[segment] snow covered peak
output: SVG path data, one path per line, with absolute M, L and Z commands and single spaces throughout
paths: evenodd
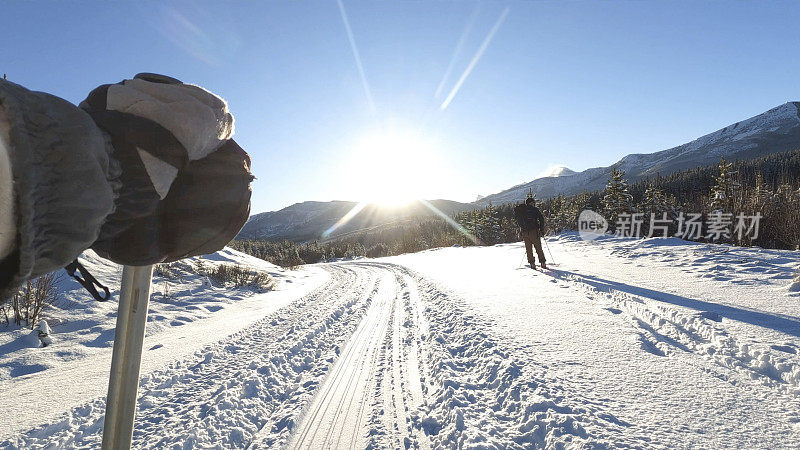
M 548 170 L 546 177 L 558 177 L 574 175 L 576 172 L 572 170 L 565 166 L 556 166 Z
M 788 102 L 750 118 L 737 122 L 684 144 L 657 152 L 629 154 L 610 166 L 593 168 L 577 173 L 563 167 L 549 168 L 532 181 L 515 186 L 477 201 L 476 204 L 480 205 L 522 201 L 530 190 L 540 199 L 550 198 L 560 194 L 569 195 L 581 192 L 603 189 L 612 169 L 621 169 L 630 183 L 658 175 L 667 175 L 674 172 L 716 163 L 723 157 L 727 159 L 752 159 L 769 154 L 794 150 L 800 147 L 800 102 Z

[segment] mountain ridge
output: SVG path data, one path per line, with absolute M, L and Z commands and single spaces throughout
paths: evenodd
M 486 196 L 474 203 L 479 206 L 521 201 L 531 189 L 538 198 L 547 199 L 561 194 L 572 195 L 584 190 L 591 191 L 602 189 L 612 169 L 620 169 L 626 172 L 626 177 L 631 183 L 652 176 L 663 175 L 712 163 L 723 157 L 745 159 L 751 159 L 768 154 L 800 148 L 800 102 L 787 102 L 779 106 L 745 120 L 740 121 L 681 145 L 653 153 L 636 153 L 627 155 L 610 166 L 591 168 L 568 176 L 542 177 L 518 184 L 500 192 Z
M 261 213 L 251 216 L 238 235 L 236 239 L 259 239 L 305 241 L 322 239 L 325 231 L 330 229 L 343 217 L 359 205 L 359 202 L 334 200 L 329 202 L 315 201 L 308 201 L 296 203 L 280 210 Z M 367 228 L 400 221 L 432 217 L 437 214 L 421 202 L 414 202 L 409 205 L 399 206 L 385 206 L 372 203 L 367 204 L 349 221 L 334 229 L 327 238 L 332 238 Z M 472 203 L 464 203 L 443 199 L 429 200 L 428 203 L 447 216 L 475 208 Z
M 465 203 L 442 199 L 430 201 L 436 208 L 449 215 L 486 206 L 523 201 L 530 190 L 541 199 L 603 189 L 613 169 L 620 169 L 626 172 L 626 179 L 631 182 L 715 163 L 722 157 L 733 159 L 753 159 L 761 156 L 800 148 L 800 102 L 788 102 L 758 115 L 735 123 L 681 145 L 652 153 L 638 153 L 628 154 L 610 166 L 590 168 L 577 173 L 562 165 L 548 170 L 548 175 L 515 185 L 502 191 Z M 311 201 L 296 203 L 280 210 L 252 215 L 237 237 L 241 239 L 260 239 L 305 241 L 318 239 L 359 203 L 338 200 L 329 202 Z M 394 208 L 372 204 L 367 206 L 347 223 L 338 228 L 328 237 L 332 238 L 363 229 L 399 221 L 430 217 L 435 214 L 420 202 L 416 202 L 409 208 Z

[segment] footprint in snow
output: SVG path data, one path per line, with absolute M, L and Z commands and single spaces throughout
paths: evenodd
M 656 356 L 662 357 L 666 357 L 666 354 L 660 349 L 656 345 L 656 344 L 647 339 L 645 336 L 640 334 L 639 338 L 641 349 Z
M 633 425 L 621 419 L 620 419 L 613 415 L 609 413 L 600 413 L 602 414 L 598 414 L 598 417 L 609 422 L 625 427 L 629 427 Z
M 708 319 L 716 322 L 720 322 L 722 321 L 722 317 L 717 313 L 709 311 L 705 311 L 700 314 L 700 317 Z
M 787 353 L 793 354 L 797 354 L 797 349 L 792 346 L 788 345 L 771 345 L 770 347 L 775 350 Z
M 616 308 L 610 307 L 604 309 L 614 314 L 621 314 L 622 312 L 621 310 Z

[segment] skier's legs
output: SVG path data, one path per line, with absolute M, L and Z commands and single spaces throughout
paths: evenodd
M 8 144 L 9 140 L 9 132 L 10 126 L 6 114 L 5 109 L 0 103 L 0 261 L 12 252 L 15 246 L 16 228 L 16 221 L 14 207 L 13 184 L 13 178 L 11 170 L 10 151 Z
M 538 258 L 541 265 L 544 265 L 546 262 L 539 233 L 538 234 L 538 230 L 533 230 L 531 233 L 531 239 L 534 247 L 535 247 Z
M 525 245 L 528 263 L 534 266 L 535 262 L 532 249 L 533 241 L 532 236 L 530 231 L 522 231 L 522 235 Z

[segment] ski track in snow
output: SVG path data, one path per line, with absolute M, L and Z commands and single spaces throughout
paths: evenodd
M 374 390 L 374 377 L 382 336 L 386 333 L 391 315 L 391 306 L 394 290 L 386 279 L 382 278 L 372 303 L 364 318 L 351 338 L 314 399 L 297 433 L 297 437 L 291 446 L 295 448 L 364 448 L 360 433 L 362 425 L 368 421 L 366 407 L 369 392 Z
M 604 415 L 578 404 L 566 406 L 563 391 L 532 375 L 528 367 L 484 331 L 488 327 L 468 314 L 464 305 L 409 270 L 392 264 L 363 262 L 325 265 L 332 279 L 322 287 L 241 332 L 201 350 L 192 357 L 141 379 L 134 448 L 402 448 L 431 448 L 473 446 L 496 448 L 587 444 L 622 427 Z M 97 448 L 101 442 L 105 401 L 101 398 L 76 407 L 55 422 L 43 425 L 1 444 L 0 448 Z M 614 443 L 624 447 L 624 439 L 618 435 Z
M 626 313 L 637 327 L 641 329 L 640 338 L 643 349 L 658 356 L 666 356 L 677 351 L 693 352 L 713 360 L 722 367 L 732 369 L 747 378 L 760 381 L 785 393 L 800 397 L 800 358 L 793 357 L 798 351 L 792 347 L 772 346 L 773 353 L 763 348 L 757 349 L 747 344 L 739 344 L 734 336 L 721 324 L 722 318 L 716 313 L 693 313 L 651 303 L 644 298 L 576 274 L 556 270 L 551 273 L 557 279 L 567 281 L 573 286 L 586 291 L 587 299 L 596 301 L 598 296 L 613 305 L 606 309 L 613 313 Z M 796 418 L 800 423 L 800 414 Z
M 368 305 L 372 292 L 372 277 L 357 277 L 353 270 L 329 266 L 333 279 L 326 285 L 237 334 L 204 349 L 191 358 L 141 379 L 134 444 L 135 448 L 244 448 L 259 430 L 269 430 L 269 446 L 286 440 L 303 405 L 311 396 Z M 36 428 L 15 439 L 0 444 L 0 448 L 97 448 L 101 441 L 105 399 L 98 399 L 88 404 L 78 406 L 59 421 Z
M 661 447 L 644 428 L 616 417 L 614 404 L 583 390 L 564 373 L 554 374 L 538 347 L 516 345 L 514 336 L 501 333 L 490 315 L 478 311 L 463 298 L 405 266 L 382 261 L 365 260 L 321 265 L 331 274 L 328 283 L 239 332 L 141 379 L 134 448 L 277 448 L 318 449 L 359 448 L 634 448 Z M 793 345 L 750 346 L 722 316 L 664 304 L 590 275 L 556 269 L 545 275 L 556 286 L 580 295 L 599 310 L 624 320 L 634 329 L 642 350 L 659 358 L 685 354 L 691 370 L 702 371 L 744 390 L 754 383 L 770 389 L 789 406 L 800 399 L 800 361 Z M 59 419 L 0 444 L 3 449 L 40 448 L 98 448 L 102 437 L 104 398 L 75 407 Z M 800 431 L 800 412 L 788 408 L 782 416 Z M 673 444 L 690 445 L 688 441 L 677 439 Z

